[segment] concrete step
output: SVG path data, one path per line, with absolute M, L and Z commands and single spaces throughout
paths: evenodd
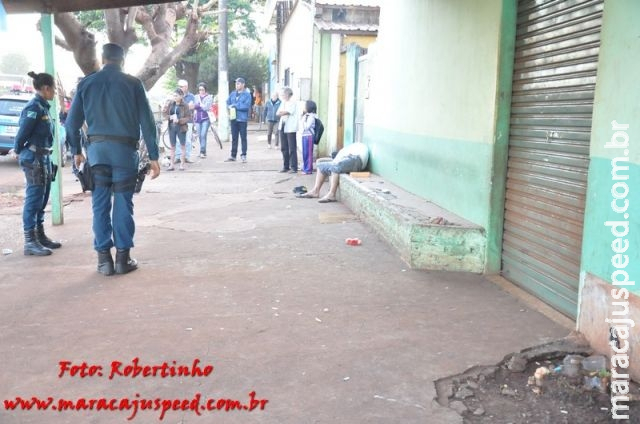
M 448 211 L 433 203 L 410 193 L 374 174 L 359 179 L 347 174 L 341 175 L 339 193 L 340 201 L 348 206 L 380 236 L 396 249 L 402 259 L 415 269 L 474 272 L 482 273 L 484 269 L 486 238 L 484 229 Z

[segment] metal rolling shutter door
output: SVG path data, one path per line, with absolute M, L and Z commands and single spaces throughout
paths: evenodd
M 502 263 L 502 275 L 571 318 L 577 315 L 579 274 L 591 126 L 603 4 L 603 0 L 520 0 L 518 9 L 506 197 Z

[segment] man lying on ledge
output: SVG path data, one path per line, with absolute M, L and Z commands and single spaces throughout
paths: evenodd
M 336 194 L 339 183 L 340 174 L 344 173 L 357 172 L 363 171 L 367 166 L 369 154 L 367 146 L 364 143 L 358 142 L 349 145 L 341 149 L 337 154 L 333 160 L 324 162 L 317 162 L 317 173 L 314 187 L 310 192 L 296 196 L 302 198 L 319 198 L 320 190 L 326 179 L 330 174 L 330 190 L 326 195 L 318 200 L 319 203 L 328 203 L 336 201 Z

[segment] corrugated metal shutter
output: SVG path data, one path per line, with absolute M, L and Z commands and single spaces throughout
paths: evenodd
M 502 275 L 570 317 L 576 317 L 580 262 L 591 126 L 603 4 L 602 0 L 519 1 L 516 43 L 503 244 Z

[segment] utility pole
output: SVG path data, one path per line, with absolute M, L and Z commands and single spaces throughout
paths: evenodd
M 218 6 L 219 10 L 219 31 L 218 80 L 218 133 L 221 140 L 229 142 L 229 129 L 228 110 L 226 104 L 229 93 L 228 66 L 228 19 L 227 0 L 219 0 Z
M 41 30 L 43 37 L 43 41 L 45 60 L 45 71 L 56 78 L 54 54 L 55 39 L 54 34 L 54 19 L 52 14 L 41 14 Z M 51 205 L 51 213 L 53 225 L 60 225 L 64 223 L 63 206 L 63 192 L 62 188 L 63 170 L 60 165 L 56 179 L 51 185 L 51 191 L 50 195 Z M 59 165 L 62 163 L 58 123 L 59 123 L 58 103 L 56 97 L 50 102 L 51 106 L 50 111 L 54 121 L 53 161 Z M 61 90 L 62 86 L 57 89 Z

